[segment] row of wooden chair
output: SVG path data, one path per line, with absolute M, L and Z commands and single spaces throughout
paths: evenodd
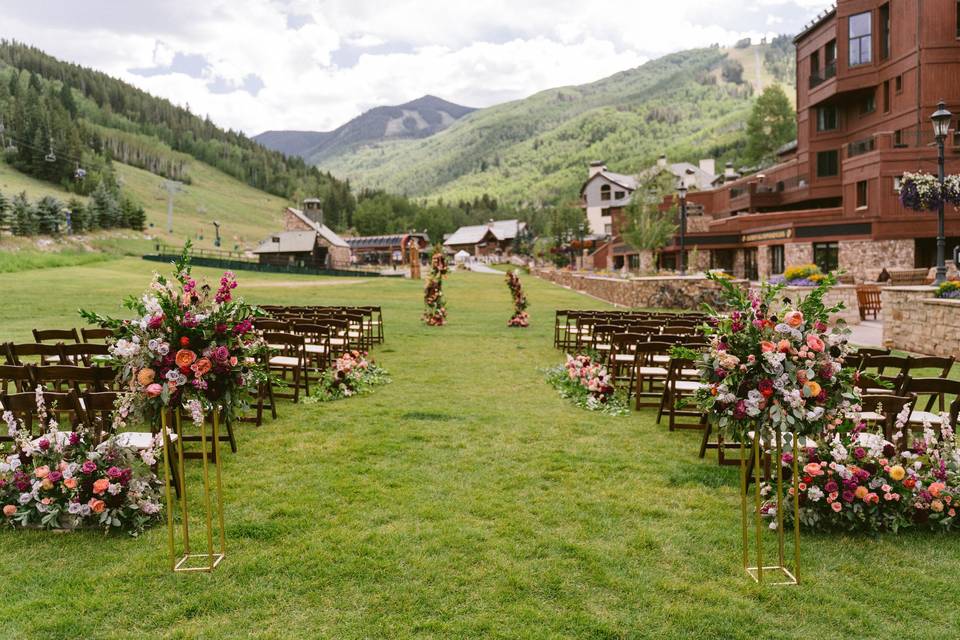
M 384 343 L 384 330 L 382 312 L 382 308 L 378 306 L 292 306 L 265 305 L 260 307 L 276 319 L 299 319 L 308 320 L 321 318 L 340 319 L 348 320 L 351 324 L 352 330 L 358 332 L 358 336 L 363 348 L 368 349 L 375 344 Z
M 554 346 L 560 349 L 581 351 L 585 348 L 590 348 L 594 326 L 623 326 L 634 330 L 673 333 L 696 333 L 706 318 L 700 313 L 670 313 L 639 311 L 589 311 L 560 309 L 555 312 Z
M 5 358 L 5 362 L 10 365 L 21 365 L 36 361 L 43 365 L 58 364 L 92 366 L 96 364 L 97 360 L 109 354 L 107 345 L 100 343 L 74 342 L 69 343 L 59 342 L 54 344 L 46 343 L 14 343 L 10 342 L 0 344 L 0 353 Z

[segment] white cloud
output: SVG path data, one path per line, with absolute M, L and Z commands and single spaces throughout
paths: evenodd
M 385 3 L 380 0 L 223 0 L 117 4 L 104 0 L 83 3 L 16 3 L 6 8 L 0 36 L 21 39 L 62 58 L 103 70 L 180 104 L 189 103 L 194 113 L 209 114 L 217 123 L 253 134 L 266 129 L 330 129 L 377 104 L 395 104 L 430 93 L 475 107 L 520 98 L 547 88 L 596 80 L 671 51 L 799 30 L 804 21 L 828 5 L 824 0 L 678 0 L 656 3 L 645 0 L 611 0 L 599 11 L 595 4 L 569 0 L 459 2 L 422 0 Z M 206 62 L 202 73 L 166 72 L 178 54 Z M 253 75 L 264 85 L 255 97 L 239 88 Z M 130 71 L 142 68 L 161 69 L 148 77 Z

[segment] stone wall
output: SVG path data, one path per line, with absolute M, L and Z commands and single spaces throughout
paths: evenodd
M 794 266 L 804 264 L 809 264 L 813 262 L 813 252 L 811 243 L 786 243 L 784 246 L 784 261 L 786 267 Z
M 622 278 L 603 277 L 562 270 L 535 268 L 530 273 L 541 278 L 619 306 L 634 308 L 676 308 L 699 309 L 701 303 L 706 302 L 718 306 L 720 286 L 702 276 L 669 276 Z M 855 286 L 842 285 L 832 288 L 824 300 L 828 307 L 842 301 L 846 308 L 834 318 L 841 318 L 849 324 L 856 324 L 860 322 Z M 803 299 L 813 289 L 806 287 L 787 287 L 784 295 L 796 303 Z M 747 286 L 746 281 L 736 281 L 742 286 Z
M 876 280 L 882 269 L 892 270 L 913 269 L 915 251 L 913 239 L 901 239 L 899 240 L 861 240 L 839 241 L 838 246 L 840 270 L 852 275 L 859 282 Z
M 935 288 L 928 286 L 884 287 L 881 293 L 884 317 L 883 341 L 886 347 L 922 354 L 960 357 L 960 300 L 935 299 L 934 294 Z

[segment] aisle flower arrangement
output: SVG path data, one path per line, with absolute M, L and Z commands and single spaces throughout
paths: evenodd
M 514 313 L 507 323 L 509 327 L 516 327 L 525 328 L 529 326 L 529 315 L 526 311 L 528 304 L 519 276 L 515 270 L 507 271 L 506 278 L 506 282 L 514 302 Z
M 442 247 L 436 247 L 431 259 L 431 268 L 424 291 L 424 300 L 425 310 L 422 319 L 429 326 L 443 326 L 446 322 L 447 314 L 442 286 L 443 280 L 448 272 L 448 266 Z
M 326 402 L 368 393 L 373 387 L 389 383 L 390 381 L 387 371 L 368 358 L 367 352 L 354 350 L 340 356 L 335 360 L 330 368 L 324 372 L 317 386 L 317 391 L 313 393 L 310 399 L 317 402 Z
M 547 381 L 557 390 L 561 397 L 568 398 L 577 406 L 592 411 L 598 411 L 611 415 L 624 415 L 629 413 L 629 407 L 620 393 L 616 392 L 612 376 L 604 365 L 587 354 L 572 356 L 568 354 L 566 362 L 546 371 Z
M 763 284 L 759 290 L 746 291 L 723 279 L 710 278 L 721 285 L 730 314 L 712 316 L 705 333 L 710 341 L 709 347 L 697 358 L 704 387 L 697 392 L 698 404 L 715 426 L 735 441 L 741 441 L 760 424 L 764 430 L 815 435 L 832 432 L 857 400 L 853 384 L 853 370 L 843 368 L 844 357 L 852 350 L 847 341 L 848 330 L 841 324 L 830 328 L 828 317 L 841 309 L 840 304 L 828 308 L 822 300 L 836 279 L 828 274 L 798 305 L 783 296 L 783 285 Z
M 139 450 L 120 444 L 114 436 L 94 447 L 84 431 L 61 431 L 55 420 L 49 419 L 40 386 L 38 387 L 36 419 L 47 427 L 43 435 L 35 438 L 31 430 L 8 411 L 2 416 L 12 440 L 0 459 L 0 501 L 5 521 L 15 527 L 73 529 L 101 527 L 106 531 L 123 531 L 137 536 L 146 527 L 158 521 L 161 515 L 160 482 L 150 467 L 156 464 L 161 443 L 158 438 L 149 449 Z
M 110 342 L 111 363 L 119 369 L 122 387 L 129 390 L 121 397 L 117 413 L 118 420 L 145 420 L 156 424 L 164 407 L 181 406 L 189 410 L 195 422 L 217 406 L 222 408 L 228 421 L 245 405 L 259 383 L 267 380 L 268 372 L 258 362 L 267 347 L 254 331 L 253 320 L 264 312 L 233 297 L 238 282 L 231 272 L 224 273 L 216 290 L 192 278 L 188 242 L 175 264 L 174 280 L 155 273 L 148 290 L 138 298 L 130 297 L 124 305 L 136 315 L 132 319 L 120 320 L 85 311 L 80 312 L 90 323 L 113 329 L 114 337 Z
M 878 533 L 884 531 L 896 532 L 903 528 L 912 527 L 943 531 L 957 529 L 960 524 L 956 517 L 960 498 L 960 455 L 948 416 L 944 413 L 939 432 L 927 423 L 907 450 L 899 453 L 895 442 L 887 442 L 882 435 L 868 432 L 863 422 L 854 416 L 844 429 L 823 440 L 816 448 L 803 449 L 800 456 L 799 513 L 801 525 L 812 530 Z M 771 528 L 775 528 L 775 508 L 771 501 L 763 506 L 764 516 L 771 520 Z M 907 406 L 897 420 L 897 434 L 901 433 L 910 410 Z M 784 513 L 784 523 L 791 523 L 793 514 L 788 511 Z M 783 465 L 792 465 L 792 458 L 784 453 Z

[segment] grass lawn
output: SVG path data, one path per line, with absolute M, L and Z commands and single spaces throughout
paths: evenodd
M 668 433 L 650 410 L 617 419 L 581 411 L 555 395 L 537 369 L 561 361 L 551 344 L 554 308 L 598 308 L 600 302 L 526 276 L 533 327 L 524 331 L 505 327 L 513 306 L 502 276 L 454 272 L 447 284 L 450 325 L 431 329 L 419 324 L 421 284 L 393 279 L 356 281 L 242 274 L 239 292 L 254 302 L 383 304 L 387 341 L 373 354 L 392 374 L 393 382 L 368 396 L 322 405 L 281 405 L 281 418 L 260 428 L 238 425 L 239 453 L 225 457 L 228 560 L 212 575 L 174 575 L 168 571 L 163 527 L 136 539 L 92 533 L 63 534 L 0 530 L 5 575 L 0 587 L 0 638 L 479 638 L 946 638 L 960 636 L 955 604 L 960 596 L 960 539 L 930 534 L 907 533 L 876 538 L 805 535 L 802 543 L 804 584 L 798 587 L 756 587 L 741 571 L 736 470 L 697 459 L 698 433 Z M 141 291 L 155 265 L 130 258 L 100 264 L 0 275 L 2 338 L 26 339 L 31 328 L 76 325 L 76 306 L 117 313 L 121 296 Z M 199 480 L 194 463 L 188 480 Z

